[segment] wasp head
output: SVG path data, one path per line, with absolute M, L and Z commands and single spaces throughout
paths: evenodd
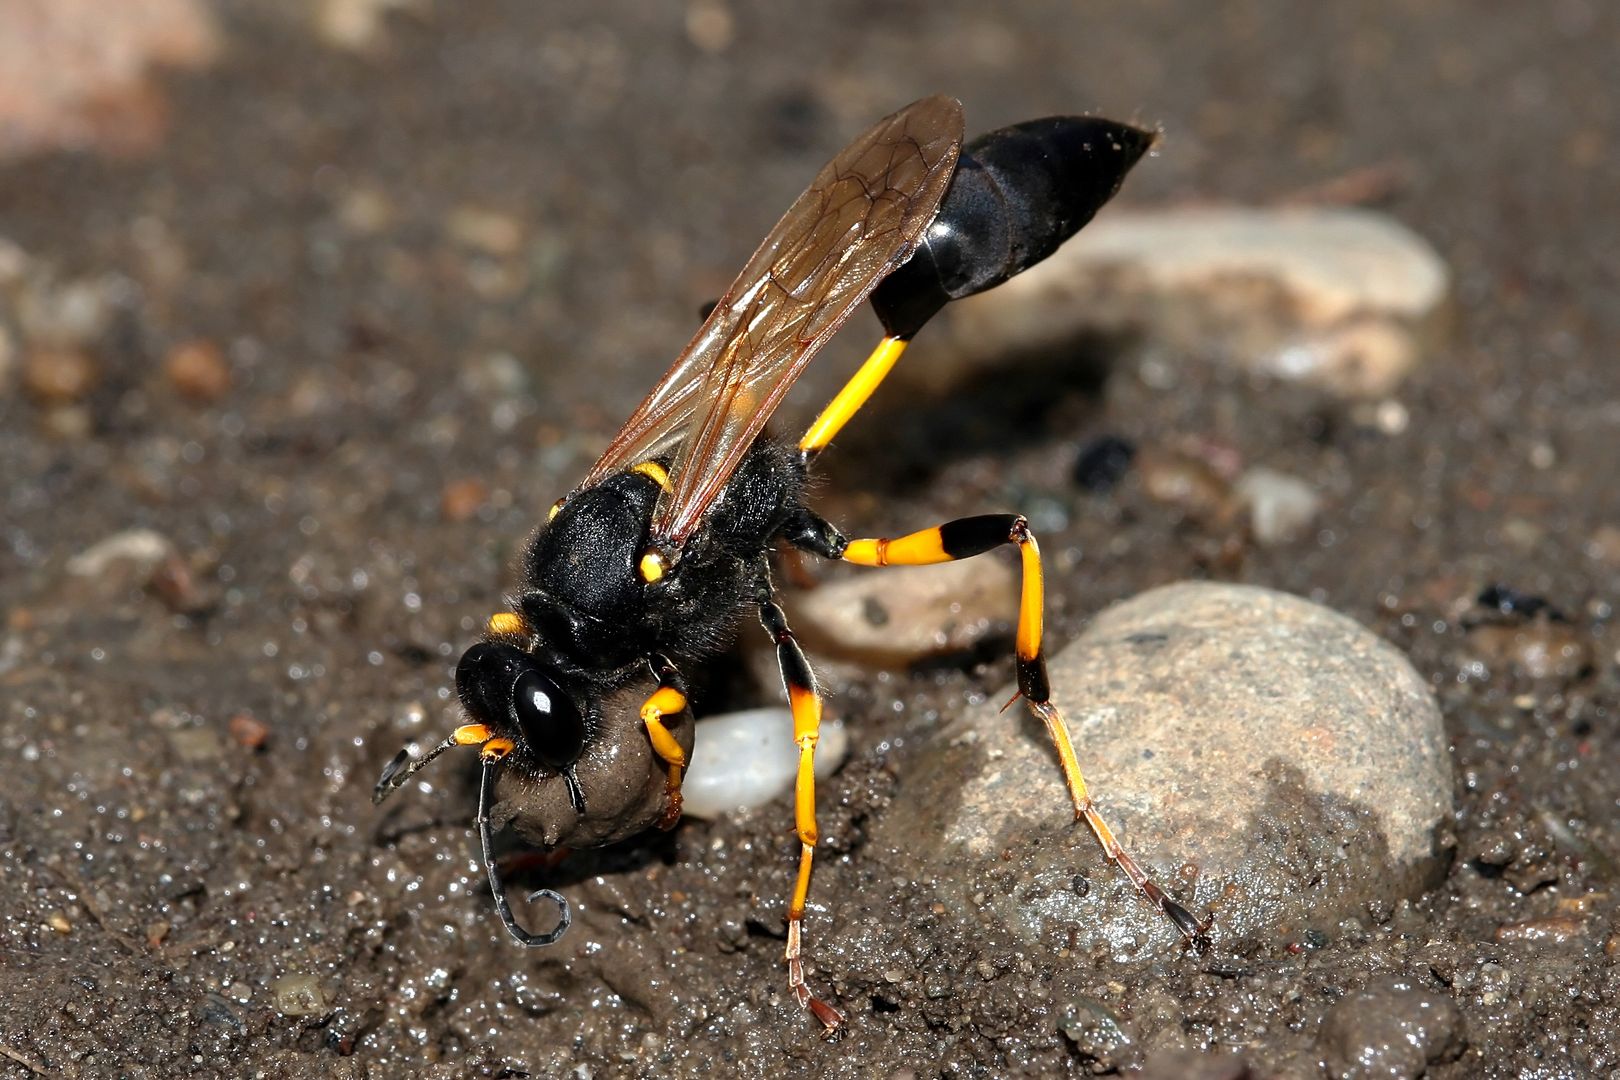
M 456 671 L 457 693 L 471 720 L 510 742 L 515 764 L 528 770 L 543 769 L 562 775 L 575 813 L 585 814 L 587 805 L 575 769 L 586 743 L 587 729 L 583 710 L 561 685 L 561 677 L 542 666 L 532 655 L 509 644 L 485 641 L 472 646 L 463 654 Z

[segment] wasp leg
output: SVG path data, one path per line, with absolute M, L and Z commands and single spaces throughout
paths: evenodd
M 1043 647 L 1043 570 L 1037 542 L 1022 515 L 1002 514 L 963 518 L 898 538 L 845 539 L 834 526 L 803 510 L 789 524 L 783 535 L 789 542 L 823 556 L 865 566 L 924 565 L 968 558 L 1004 545 L 1017 545 L 1022 559 L 1022 585 L 1016 636 L 1016 665 L 1019 693 L 1045 726 L 1055 748 L 1077 820 L 1084 820 L 1110 860 L 1117 864 L 1143 896 L 1172 921 L 1184 938 L 1200 950 L 1208 946 L 1207 923 L 1202 923 L 1154 882 L 1125 850 L 1096 809 L 1084 779 L 1063 715 L 1051 698 Z
M 756 596 L 761 624 L 775 641 L 779 667 L 792 712 L 795 741 L 799 749 L 795 804 L 796 829 L 801 843 L 801 860 L 787 918 L 787 940 L 784 957 L 788 970 L 790 988 L 799 1004 L 809 1010 L 824 1027 L 824 1034 L 832 1038 L 842 1026 L 844 1017 L 836 1008 L 812 994 L 805 981 L 802 958 L 802 924 L 818 836 L 815 814 L 814 754 L 819 738 L 822 704 L 812 670 L 790 627 L 780 606 L 775 603 L 770 579 L 765 575 L 758 586 Z
M 666 763 L 668 770 L 666 782 L 667 806 L 657 825 L 662 830 L 671 829 L 680 820 L 682 806 L 681 783 L 688 763 L 687 755 L 665 723 L 665 718 L 676 717 L 688 708 L 687 690 L 685 680 L 671 662 L 662 655 L 649 660 L 660 685 L 641 706 L 640 715 L 655 754 Z
M 511 911 L 504 884 L 499 875 L 493 853 L 493 834 L 489 812 L 493 797 L 495 771 L 497 766 L 514 747 L 509 739 L 495 738 L 487 741 L 481 750 L 482 772 L 478 810 L 475 823 L 479 831 L 483 859 L 496 907 L 505 927 L 513 938 L 525 947 L 542 947 L 552 945 L 564 935 L 571 923 L 571 913 L 566 899 L 556 892 L 548 889 L 537 890 L 528 896 L 530 903 L 541 897 L 554 901 L 559 910 L 558 926 L 543 934 L 533 934 L 518 925 Z
M 799 446 L 802 459 L 808 461 L 820 453 L 863 405 L 891 370 L 909 343 L 910 337 L 890 336 L 882 338 L 861 367 L 822 411 L 801 439 Z

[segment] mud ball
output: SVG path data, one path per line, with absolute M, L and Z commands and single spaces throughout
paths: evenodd
M 1460 1012 L 1448 993 L 1439 988 L 1421 988 L 1393 982 L 1350 994 L 1333 1006 L 1326 1018 L 1321 1033 L 1322 1059 L 1332 1077 L 1363 1077 L 1414 1078 L 1424 1075 L 1430 1065 L 1455 1058 L 1463 1048 L 1463 1025 Z

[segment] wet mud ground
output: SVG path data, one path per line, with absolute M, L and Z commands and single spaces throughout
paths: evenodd
M 0 402 L 0 1076 L 990 1076 L 1146 1070 L 1158 1076 L 1310 1076 L 1380 1032 L 1415 1032 L 1338 1068 L 1359 1075 L 1587 1077 L 1620 1069 L 1620 716 L 1620 538 L 1614 466 L 1620 415 L 1614 11 L 1604 5 L 1367 4 L 1339 13 L 1268 4 L 973 5 L 830 5 L 798 14 L 734 11 L 729 42 L 702 14 L 612 0 L 596 5 L 446 4 L 394 18 L 371 54 L 327 48 L 276 4 L 233 4 L 223 11 L 227 51 L 213 70 L 167 78 L 169 133 L 147 158 L 50 155 L 0 167 L 0 225 L 38 281 L 92 281 L 111 301 L 90 385 L 66 415 L 7 381 Z M 1268 204 L 1374 165 L 1392 176 L 1377 204 L 1433 241 L 1455 272 L 1455 334 L 1396 395 L 1410 416 L 1403 431 L 1369 429 L 1343 403 L 1175 356 L 1172 379 L 1145 380 L 1128 364 L 1033 394 L 1014 369 L 971 405 L 886 394 L 830 458 L 820 504 L 830 518 L 876 534 L 997 508 L 1032 512 L 1052 556 L 1050 633 L 1064 642 L 1101 606 L 1162 582 L 1198 576 L 1265 584 L 1316 598 L 1385 634 L 1435 685 L 1453 743 L 1457 806 L 1448 876 L 1433 892 L 1288 941 L 1219 942 L 1209 957 L 1169 951 L 1134 964 L 1019 946 L 980 912 L 943 907 L 915 855 L 864 842 L 906 774 L 907 747 L 1012 675 L 998 654 L 855 679 L 834 701 L 854 737 L 851 761 L 821 792 L 823 845 L 807 929 L 814 975 L 850 1015 L 849 1038 L 827 1046 L 786 994 L 778 954 L 796 852 L 788 802 L 524 872 L 574 899 L 577 925 L 558 949 L 525 954 L 504 937 L 474 857 L 474 775 L 450 766 L 379 812 L 368 798 L 377 773 L 405 740 L 434 740 L 454 721 L 449 672 L 508 583 L 514 544 L 580 475 L 766 229 L 822 161 L 874 116 L 939 89 L 964 98 L 973 130 L 1078 107 L 1163 126 L 1166 140 L 1126 187 L 1136 207 L 1215 199 Z M 1314 537 L 1266 549 L 1185 518 L 1128 481 L 1106 497 L 1081 493 L 1068 476 L 1081 443 L 1107 433 L 1155 446 L 1183 432 L 1216 440 L 1329 491 Z M 134 527 L 173 545 L 155 573 L 123 562 L 76 574 L 69 560 Z M 802 419 L 835 384 L 873 328 L 864 315 L 789 406 Z M 736 657 L 720 661 L 703 709 L 767 701 Z M 229 385 L 202 376 L 164 372 L 175 347 L 200 339 L 222 349 Z M 1493 584 L 1545 599 L 1562 617 L 1489 614 L 1474 599 Z M 1135 902 L 1083 841 L 1076 871 Z M 988 865 L 984 888 L 1017 887 Z

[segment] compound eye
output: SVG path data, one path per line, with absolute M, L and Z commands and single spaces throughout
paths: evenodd
M 519 736 L 538 762 L 559 772 L 579 759 L 585 739 L 585 723 L 575 702 L 539 667 L 531 655 L 503 642 L 481 642 L 466 650 L 455 672 L 458 694 L 470 717 L 509 737 Z
M 583 749 L 585 730 L 582 716 L 570 698 L 538 669 L 530 667 L 521 671 L 512 687 L 512 705 L 513 713 L 529 749 L 539 761 L 550 768 L 561 770 L 577 761 Z

